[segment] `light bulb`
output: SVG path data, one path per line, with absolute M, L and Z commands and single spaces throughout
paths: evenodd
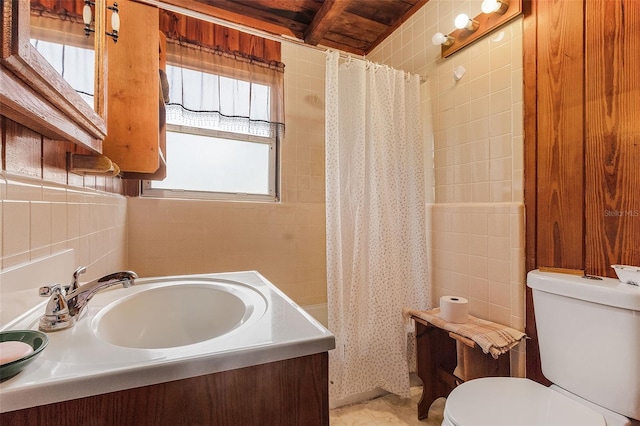
M 455 40 L 452 36 L 444 35 L 443 33 L 437 32 L 439 33 L 435 33 L 432 37 L 432 43 L 435 45 L 440 45 L 449 46 L 453 44 Z
M 455 19 L 454 24 L 457 29 L 461 29 L 465 28 L 469 20 L 468 16 L 467 15 L 463 13 L 464 14 L 459 14 Z
M 454 24 L 457 29 L 465 29 L 471 31 L 475 31 L 478 27 L 478 22 L 469 18 L 466 14 L 463 13 L 458 15 L 455 19 Z
M 482 12 L 486 14 L 489 14 L 494 12 L 498 9 L 500 5 L 498 1 L 496 0 L 483 0 L 481 7 Z
M 483 13 L 488 14 L 496 12 L 500 14 L 504 14 L 508 8 L 509 4 L 509 0 L 483 0 L 481 7 Z

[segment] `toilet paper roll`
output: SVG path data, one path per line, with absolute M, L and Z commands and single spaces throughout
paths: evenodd
M 440 317 L 446 321 L 453 323 L 464 323 L 468 322 L 468 300 L 462 297 L 450 296 L 442 296 L 440 299 Z

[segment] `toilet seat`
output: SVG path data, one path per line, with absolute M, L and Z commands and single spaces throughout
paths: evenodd
M 581 426 L 605 426 L 606 422 L 601 414 L 560 393 L 531 380 L 518 378 L 491 377 L 472 380 L 464 383 L 454 389 L 446 400 L 443 425 L 464 426 L 540 426 L 544 425 Z

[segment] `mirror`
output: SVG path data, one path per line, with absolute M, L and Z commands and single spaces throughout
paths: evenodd
M 96 97 L 94 109 L 77 93 L 31 44 L 30 2 L 22 1 L 2 0 L 2 19 L 3 29 L 0 47 L 0 78 L 8 84 L 0 84 L 0 103 L 3 115 L 52 139 L 72 141 L 94 152 L 101 152 L 103 140 L 106 134 L 106 123 L 102 116 L 105 110 L 104 75 L 104 37 L 95 37 L 95 68 L 96 72 L 95 97 Z M 96 0 L 96 34 L 104 34 L 105 11 L 104 0 Z
M 30 43 L 76 91 L 96 112 L 100 105 L 95 105 L 94 96 L 96 82 L 95 75 L 95 38 L 93 33 L 85 34 L 82 14 L 85 0 L 67 0 L 59 4 L 59 8 L 48 7 L 49 1 L 37 0 L 31 0 L 30 29 Z

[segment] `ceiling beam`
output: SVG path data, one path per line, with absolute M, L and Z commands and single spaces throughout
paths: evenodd
M 307 28 L 304 32 L 304 40 L 306 44 L 317 45 L 323 39 L 325 35 L 330 29 L 336 17 L 341 14 L 349 4 L 351 0 L 324 0 L 322 5 Z
M 138 2 L 156 6 L 160 8 L 188 15 L 188 11 L 208 16 L 218 20 L 246 27 L 257 29 L 264 32 L 276 35 L 285 35 L 297 38 L 302 38 L 303 34 L 304 25 L 293 21 L 279 22 L 272 22 L 273 20 L 263 20 L 265 16 L 258 16 L 254 13 L 241 13 L 241 8 L 247 6 L 237 5 L 233 2 L 227 1 L 224 2 L 216 0 L 203 1 L 199 0 L 133 0 Z M 221 8 L 216 6 L 230 6 L 235 6 L 234 10 Z M 207 20 L 203 16 L 198 19 Z M 240 8 L 240 12 L 236 9 Z

